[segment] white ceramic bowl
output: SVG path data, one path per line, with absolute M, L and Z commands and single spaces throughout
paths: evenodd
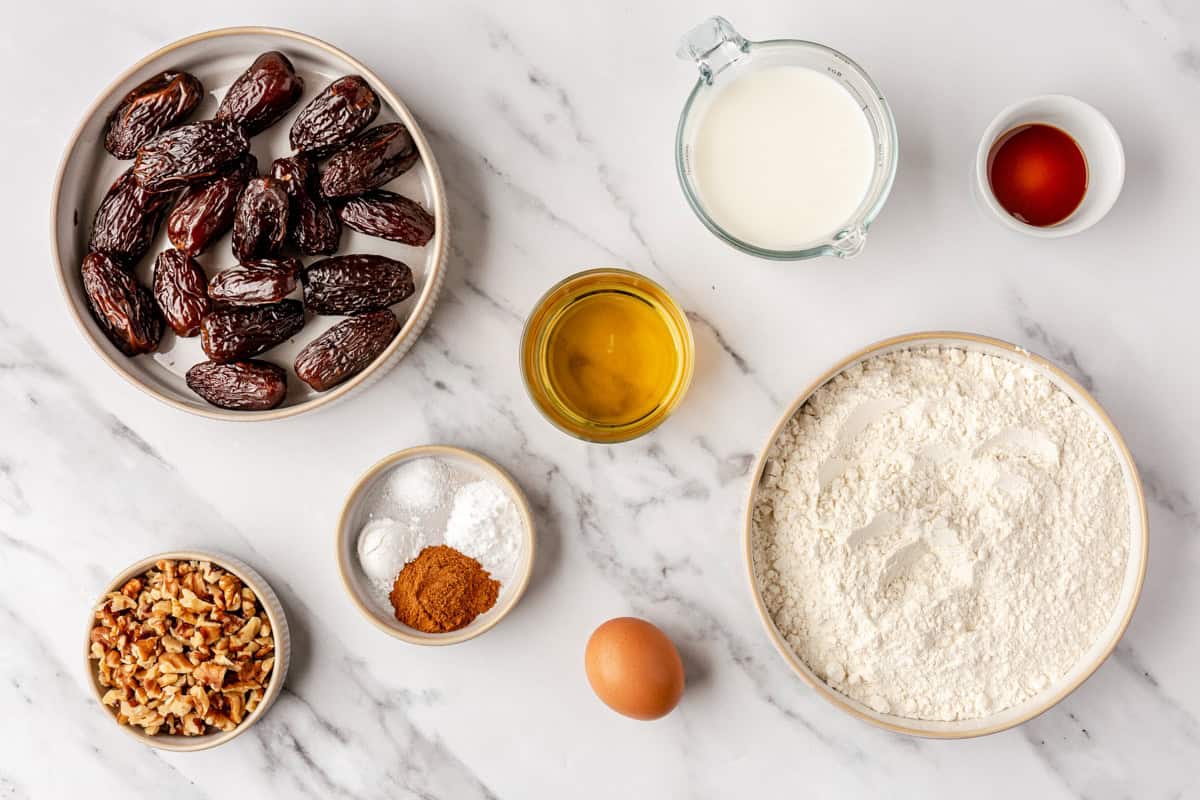
M 358 479 L 345 502 L 336 533 L 337 562 L 344 586 L 355 606 L 373 624 L 386 633 L 407 643 L 422 645 L 449 645 L 466 641 L 482 634 L 500 622 L 515 606 L 527 588 L 531 576 L 536 547 L 535 526 L 528 502 L 518 484 L 496 463 L 472 451 L 450 446 L 428 445 L 406 449 L 388 456 L 374 465 Z M 515 503 L 523 523 L 516 565 L 511 576 L 501 580 L 500 593 L 494 606 L 462 629 L 444 633 L 425 633 L 405 625 L 395 618 L 392 609 L 373 599 L 368 580 L 358 563 L 357 546 L 359 534 L 369 519 L 367 507 L 377 499 L 389 474 L 398 466 L 422 458 L 435 458 L 476 479 L 486 479 L 499 485 Z
M 315 38 L 282 29 L 249 27 L 218 30 L 185 38 L 148 55 L 117 78 L 90 107 L 66 148 L 55 185 L 51 222 L 51 245 L 62 289 L 70 311 L 87 340 L 107 363 L 130 383 L 175 408 L 213 418 L 242 421 L 278 419 L 322 407 L 364 388 L 387 372 L 409 350 L 428 321 L 444 281 L 449 225 L 445 192 L 436 160 L 424 133 L 410 112 L 376 74 L 347 54 Z M 291 367 L 300 349 L 343 318 L 309 315 L 301 333 L 258 357 L 283 366 L 289 373 L 288 398 L 279 409 L 256 412 L 225 410 L 209 405 L 186 387 L 183 376 L 189 367 L 205 358 L 197 337 L 180 339 L 167 329 L 158 353 L 127 358 L 110 343 L 90 315 L 78 271 L 86 250 L 93 214 L 111 183 L 133 163 L 114 159 L 102 146 L 107 115 L 131 88 L 167 67 L 185 69 L 201 80 L 207 94 L 189 121 L 211 117 L 229 85 L 262 53 L 276 49 L 287 55 L 306 84 L 301 99 L 282 120 L 250 140 L 261 173 L 270 173 L 272 159 L 291 154 L 287 134 L 297 113 L 332 80 L 346 74 L 363 76 L 381 100 L 381 112 L 373 124 L 400 121 L 409 128 L 421 156 L 415 167 L 386 186 L 421 203 L 436 219 L 436 233 L 426 247 L 415 248 L 344 229 L 338 254 L 375 253 L 403 261 L 413 269 L 416 293 L 393 308 L 404 325 L 389 347 L 364 371 L 326 392 L 318 393 L 296 378 Z M 228 233 L 197 258 L 209 275 L 235 263 Z M 136 270 L 141 281 L 149 286 L 154 255 L 169 247 L 164 226 Z
M 1068 95 L 1043 95 L 1021 101 L 1001 111 L 983 133 L 977 150 L 973 173 L 973 185 L 978 202 L 995 219 L 1010 229 L 1039 238 L 1058 238 L 1078 233 L 1096 224 L 1110 211 L 1121 191 L 1125 175 L 1125 159 L 1121 140 L 1109 120 L 1093 106 Z M 1067 132 L 1083 150 L 1088 170 L 1088 186 L 1081 204 L 1071 216 L 1056 225 L 1043 227 L 1030 225 L 1014 217 L 999 204 L 992 191 L 988 175 L 994 145 L 1001 136 L 1014 128 L 1034 123 L 1048 124 Z
M 1148 518 L 1142 487 L 1134 460 L 1115 425 L 1095 400 L 1073 378 L 1051 362 L 1008 342 L 973 334 L 953 332 L 926 332 L 900 336 L 873 344 L 839 362 L 801 393 L 775 426 L 753 470 L 746 512 L 743 546 L 753 600 L 765 629 L 778 651 L 800 677 L 833 705 L 863 720 L 895 732 L 931 738 L 968 738 L 998 732 L 1028 721 L 1060 702 L 1095 672 L 1115 648 L 1130 621 L 1142 589 L 1148 557 Z M 768 453 L 786 424 L 820 387 L 848 368 L 870 358 L 895 351 L 932 346 L 951 346 L 1017 361 L 1044 376 L 1088 412 L 1107 433 L 1124 470 L 1130 513 L 1129 555 L 1122 587 L 1109 623 L 1089 649 L 1066 675 L 1023 703 L 982 718 L 953 721 L 920 720 L 879 712 L 829 687 L 793 651 L 776 626 L 763 600 L 753 565 L 753 513 Z
M 230 741 L 247 730 L 263 716 L 281 693 L 290 664 L 291 648 L 290 633 L 282 606 L 275 593 L 263 578 L 247 564 L 227 555 L 203 551 L 190 550 L 161 553 L 141 559 L 119 573 L 90 608 L 84 651 L 87 674 L 97 702 L 104 712 L 115 719 L 114 710 L 102 705 L 102 697 L 107 690 L 99 684 L 96 663 L 90 657 L 90 635 L 94 622 L 94 610 L 109 593 L 116 592 L 129 580 L 142 574 L 160 560 L 168 559 L 180 561 L 208 561 L 234 575 L 255 593 L 270 623 L 275 645 L 275 660 L 263 700 L 233 730 L 213 732 L 198 736 L 163 734 L 150 735 L 138 726 L 118 724 L 118 728 L 149 746 L 169 751 L 188 752 L 210 749 Z

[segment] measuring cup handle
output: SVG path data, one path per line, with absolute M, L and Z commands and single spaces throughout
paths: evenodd
M 719 16 L 715 16 L 708 19 L 688 32 L 682 39 L 676 54 L 681 59 L 695 61 L 704 81 L 711 82 L 714 75 L 746 54 L 750 43 L 740 35 L 727 20 Z

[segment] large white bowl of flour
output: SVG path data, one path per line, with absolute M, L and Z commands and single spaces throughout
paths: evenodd
M 1133 459 L 1114 424 L 1087 391 L 1057 366 L 1010 343 L 971 334 L 934 332 L 902 336 L 872 345 L 837 364 L 800 396 L 775 427 L 753 473 L 744 541 L 754 600 L 773 643 L 802 678 L 839 707 L 876 725 L 912 735 L 953 738 L 986 735 L 1025 722 L 1056 704 L 1088 678 L 1111 653 L 1128 625 L 1142 587 L 1147 559 L 1148 523 L 1142 489 Z

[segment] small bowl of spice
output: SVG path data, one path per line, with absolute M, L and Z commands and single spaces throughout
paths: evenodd
M 355 484 L 345 504 L 337 528 L 338 567 L 351 600 L 372 623 L 390 635 L 415 645 L 449 645 L 472 639 L 493 627 L 515 606 L 529 583 L 535 551 L 534 522 L 522 490 L 504 470 L 482 455 L 460 448 L 430 445 L 412 448 L 392 454 L 371 467 Z

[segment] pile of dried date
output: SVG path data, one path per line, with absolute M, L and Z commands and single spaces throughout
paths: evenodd
M 390 307 L 414 294 L 413 273 L 407 264 L 376 254 L 337 255 L 343 225 L 366 234 L 414 246 L 425 246 L 434 234 L 435 219 L 415 201 L 379 188 L 411 168 L 420 157 L 408 129 L 398 122 L 369 127 L 380 111 L 380 99 L 361 76 L 347 76 L 332 81 L 299 112 L 289 132 L 293 155 L 276 159 L 267 175 L 260 175 L 249 139 L 279 121 L 301 98 L 305 84 L 284 54 L 264 52 L 230 87 L 213 118 L 183 124 L 204 97 L 201 82 L 186 72 L 164 71 L 134 88 L 110 115 L 103 143 L 112 156 L 134 162 L 112 185 L 96 213 L 80 275 L 92 315 L 114 345 L 128 357 L 155 351 L 167 325 L 180 337 L 198 336 L 209 360 L 195 365 L 186 374 L 187 385 L 208 403 L 232 410 L 265 410 L 281 405 L 287 394 L 287 373 L 277 365 L 254 357 L 299 333 L 307 313 L 348 316 L 302 349 L 294 364 L 296 375 L 315 390 L 326 391 L 363 370 L 387 348 L 402 326 Z M 195 258 L 230 229 L 236 264 L 209 277 Z M 156 255 L 152 288 L 141 285 L 134 272 L 152 243 L 165 216 L 170 248 Z M 305 267 L 297 256 L 329 256 Z M 303 302 L 287 298 L 302 285 Z

